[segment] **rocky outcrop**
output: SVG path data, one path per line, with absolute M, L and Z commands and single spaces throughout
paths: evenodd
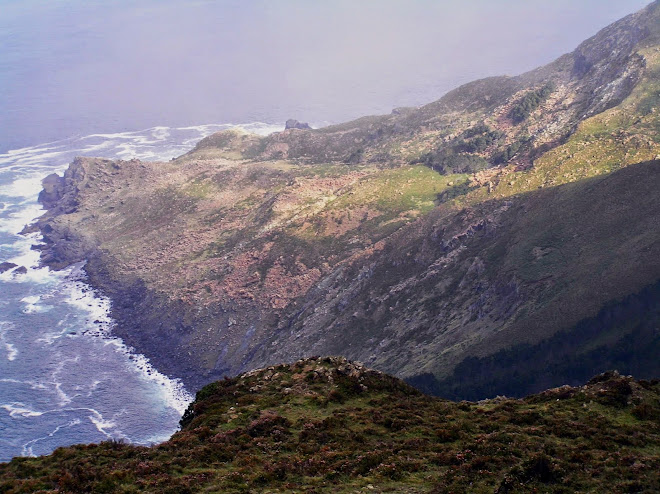
M 418 108 L 395 110 L 389 115 L 360 118 L 354 121 L 318 129 L 311 129 L 295 120 L 288 120 L 285 131 L 252 142 L 244 151 L 244 157 L 264 159 L 295 159 L 313 163 L 333 161 L 351 163 L 411 163 L 423 161 L 426 153 L 442 154 L 449 167 L 458 170 L 453 161 L 464 162 L 466 153 L 474 159 L 481 158 L 493 166 L 508 162 L 528 168 L 540 153 L 568 138 L 576 129 L 580 121 L 617 105 L 627 97 L 646 72 L 646 58 L 637 52 L 643 43 L 657 34 L 660 21 L 658 5 L 655 1 L 644 10 L 620 20 L 583 43 L 573 52 L 546 66 L 515 77 L 493 77 L 469 83 L 448 93 L 437 101 Z M 553 83 L 553 92 L 545 104 L 522 122 L 513 122 L 506 116 L 528 93 L 539 90 L 549 82 Z M 483 147 L 464 136 L 479 123 L 485 124 L 497 138 Z M 290 132 L 303 127 L 308 132 Z
M 19 265 L 9 262 L 3 262 L 1 263 L 0 264 L 0 273 L 4 273 L 5 272 L 13 269 L 17 267 Z
M 285 130 L 293 129 L 304 130 L 311 130 L 311 128 L 309 124 L 304 122 L 300 122 L 294 119 L 290 119 L 286 121 L 285 126 Z
M 38 201 L 47 209 L 54 207 L 61 199 L 64 193 L 65 179 L 54 173 L 52 173 L 42 180 L 42 190 L 39 194 Z

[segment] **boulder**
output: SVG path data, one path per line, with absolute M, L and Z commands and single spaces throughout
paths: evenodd
M 308 123 L 300 122 L 294 119 L 289 119 L 288 121 L 287 119 L 285 126 L 285 130 L 293 129 L 306 130 L 311 130 L 311 128 Z
M 9 262 L 4 262 L 0 263 L 0 273 L 3 273 L 17 267 L 17 265 L 13 263 Z

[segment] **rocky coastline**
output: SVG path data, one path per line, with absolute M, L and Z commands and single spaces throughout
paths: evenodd
M 22 233 L 41 232 L 44 243 L 33 246 L 41 251 L 41 264 L 55 270 L 60 270 L 77 263 L 83 262 L 88 285 L 112 301 L 110 315 L 115 323 L 112 329 L 113 333 L 138 352 L 146 356 L 156 368 L 168 376 L 181 379 L 188 389 L 195 390 L 218 376 L 211 375 L 200 378 L 198 369 L 192 363 L 189 355 L 174 352 L 177 347 L 177 334 L 185 331 L 184 310 L 167 302 L 163 297 L 148 290 L 140 280 L 127 276 L 116 276 L 111 268 L 112 260 L 99 249 L 93 238 L 86 237 L 58 219 L 77 210 L 80 188 L 85 187 L 88 162 L 81 157 L 73 161 L 62 178 L 55 174 L 50 175 L 43 180 L 43 189 L 39 196 L 39 201 L 47 212 L 33 224 L 27 227 Z
M 237 131 L 223 131 L 201 140 L 191 152 L 165 163 L 77 158 L 62 177 L 47 176 L 40 199 L 49 211 L 30 228 L 44 235 L 42 262 L 56 270 L 84 260 L 90 285 L 111 299 L 116 333 L 170 377 L 180 377 L 191 390 L 221 377 L 313 355 L 341 355 L 402 378 L 453 381 L 457 367 L 475 369 L 474 359 L 482 359 L 527 345 L 540 345 L 560 333 L 575 334 L 580 325 L 652 286 L 660 279 L 656 191 L 660 182 L 657 97 L 659 2 L 606 28 L 553 63 L 517 77 L 495 77 L 467 84 L 426 106 L 319 129 L 291 121 L 286 130 L 264 137 Z M 611 368 L 613 363 L 632 365 L 639 348 L 620 358 L 613 352 L 635 333 L 628 324 L 610 324 L 594 350 L 592 342 L 576 338 L 570 353 L 577 357 L 596 351 L 594 374 Z M 529 370 L 521 360 L 495 364 L 502 375 Z M 563 384 L 569 368 L 559 359 L 554 382 L 543 382 L 544 387 Z M 458 380 L 451 396 L 468 396 L 469 380 Z M 654 320 L 656 308 L 642 304 L 638 317 Z M 656 372 L 647 365 L 637 377 Z M 518 391 L 523 395 L 541 390 L 534 387 Z M 641 352 L 654 349 L 654 338 Z

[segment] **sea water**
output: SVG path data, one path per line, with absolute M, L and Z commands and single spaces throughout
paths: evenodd
M 60 271 L 53 271 L 39 265 L 39 252 L 31 248 L 40 242 L 40 234 L 20 235 L 21 229 L 44 212 L 37 201 L 42 179 L 52 172 L 62 173 L 74 156 L 91 156 L 122 159 L 167 160 L 189 151 L 200 138 L 233 125 L 203 125 L 183 128 L 156 127 L 143 131 L 83 136 L 12 151 L 0 155 L 0 262 L 10 262 L 28 269 L 24 274 L 18 267 L 0 274 L 0 461 L 7 461 L 16 456 L 44 455 L 61 446 L 114 439 L 144 445 L 162 442 L 177 430 L 180 417 L 192 398 L 181 382 L 159 373 L 146 358 L 125 345 L 121 339 L 112 335 L 113 322 L 108 316 L 111 301 L 92 290 L 86 283 L 82 263 Z M 283 127 L 256 123 L 243 126 L 246 130 L 266 134 Z

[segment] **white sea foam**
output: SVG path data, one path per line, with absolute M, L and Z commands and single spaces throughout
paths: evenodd
M 147 358 L 143 355 L 137 353 L 131 361 L 135 368 L 140 370 L 144 379 L 154 382 L 161 386 L 163 398 L 168 406 L 176 410 L 179 414 L 183 414 L 188 406 L 192 401 L 194 397 L 187 391 L 179 379 L 172 379 L 162 374 L 153 367 Z M 129 348 L 125 347 L 127 353 L 131 351 Z
M 33 405 L 15 406 L 7 412 L 18 419 L 31 417 L 37 420 L 42 413 L 51 432 L 42 437 L 35 438 L 28 432 L 18 444 L 24 443 L 23 454 L 42 453 L 47 444 L 61 444 L 78 431 L 58 435 L 63 428 L 71 428 L 89 420 L 98 432 L 107 437 L 123 434 L 117 428 L 120 416 L 131 412 L 95 404 L 96 396 L 105 397 L 116 386 L 122 386 L 123 382 L 115 382 L 116 371 L 146 393 L 145 399 L 156 399 L 155 414 L 175 415 L 183 413 L 193 397 L 185 389 L 179 380 L 170 378 L 157 371 L 145 356 L 137 354 L 120 339 L 112 335 L 113 322 L 110 317 L 110 300 L 99 295 L 87 285 L 82 264 L 57 272 L 39 266 L 40 253 L 30 248 L 43 240 L 39 234 L 17 235 L 21 230 L 45 211 L 36 202 L 43 178 L 52 172 L 62 173 L 74 157 L 84 155 L 115 159 L 167 160 L 186 153 L 201 139 L 215 132 L 235 127 L 231 124 L 207 124 L 182 128 L 154 127 L 146 130 L 108 134 L 92 134 L 10 151 L 0 156 L 0 200 L 1 261 L 8 261 L 27 268 L 27 273 L 21 275 L 8 271 L 0 275 L 2 283 L 24 284 L 11 288 L 23 293 L 10 303 L 24 309 L 24 321 L 45 321 L 38 313 L 63 300 L 72 308 L 69 314 L 30 337 L 29 341 L 14 339 L 15 334 L 25 334 L 0 323 L 0 351 L 10 360 L 18 360 L 19 364 L 32 358 L 29 343 L 52 353 L 42 375 L 6 375 L 0 380 L 19 393 L 5 401 L 16 403 L 27 400 L 29 388 L 52 400 L 46 412 L 38 411 Z M 168 424 L 165 428 L 127 432 L 141 443 L 162 441 L 168 438 L 176 424 Z M 70 350 L 80 348 L 99 349 L 99 366 L 107 358 L 113 371 L 100 370 L 97 380 L 80 367 L 88 366 L 96 354 L 76 353 Z M 238 126 L 246 131 L 264 135 L 284 129 L 282 124 L 251 123 Z M 61 419 L 61 413 L 79 413 L 78 417 Z M 90 427 L 80 427 L 81 434 L 88 434 Z M 77 339 L 64 342 L 61 338 L 70 336 Z M 21 366 L 4 364 L 13 369 Z M 55 303 L 48 300 L 54 294 Z M 66 358 L 76 354 L 79 358 Z
M 32 457 L 36 456 L 33 450 L 33 446 L 37 443 L 46 439 L 51 438 L 56 434 L 63 428 L 70 428 L 80 424 L 82 420 L 76 418 L 63 425 L 59 425 L 51 432 L 45 436 L 34 439 L 24 444 L 22 450 L 22 456 L 28 456 Z
M 47 345 L 51 345 L 61 338 L 69 334 L 69 328 L 65 328 L 59 331 L 43 333 L 41 337 L 37 338 L 35 341 L 39 343 L 43 343 Z M 59 323 L 57 327 L 62 327 Z
M 6 357 L 8 361 L 14 361 L 19 353 L 15 345 L 7 340 L 7 333 L 16 326 L 11 321 L 0 321 L 0 343 L 4 346 L 6 353 Z
M 21 384 L 29 386 L 33 390 L 45 390 L 50 387 L 42 383 L 31 381 L 26 381 L 9 378 L 0 378 L 0 382 L 4 383 Z
M 0 378 L 0 382 L 4 383 L 23 384 L 24 384 L 24 382 L 20 380 L 8 378 Z
M 66 406 L 72 402 L 72 398 L 67 395 L 63 390 L 62 387 L 64 383 L 60 382 L 53 382 L 54 388 L 59 400 L 58 403 L 61 406 Z
M 12 402 L 14 403 L 1 405 L 0 407 L 6 410 L 12 418 L 21 417 L 25 418 L 32 417 L 36 417 L 40 416 L 44 414 L 44 412 L 35 411 L 29 408 L 24 403 Z
M 151 364 L 148 358 L 143 355 L 134 353 L 133 349 L 129 347 L 119 338 L 111 335 L 111 330 L 113 322 L 109 315 L 111 301 L 106 297 L 102 296 L 81 281 L 85 277 L 82 264 L 77 264 L 69 276 L 69 281 L 65 286 L 68 294 L 66 302 L 89 314 L 88 321 L 90 321 L 86 334 L 99 336 L 105 338 L 105 344 L 114 347 L 116 351 L 127 356 L 126 363 L 140 373 L 143 379 L 154 382 L 162 389 L 163 397 L 168 407 L 175 409 L 178 413 L 182 414 L 193 399 L 192 395 L 186 391 L 179 379 L 172 379 L 158 372 Z
M 29 283 L 41 285 L 48 285 L 57 282 L 61 277 L 60 273 L 49 270 L 47 267 L 35 268 L 34 265 L 39 262 L 39 254 L 37 253 L 23 259 L 29 262 L 24 263 L 31 267 L 22 275 L 14 275 L 11 279 L 12 282 L 21 283 Z
M 109 331 L 112 325 L 112 320 L 109 314 L 111 303 L 110 299 L 99 294 L 94 290 L 83 282 L 84 277 L 83 264 L 76 264 L 71 270 L 61 291 L 65 296 L 64 302 L 88 314 L 87 320 L 91 323 L 87 329 L 87 333 L 96 333 L 100 336 L 109 336 Z
M 14 361 L 18 355 L 19 353 L 15 346 L 11 343 L 5 342 L 4 344 L 7 352 L 7 359 L 10 361 Z
M 43 178 L 42 174 L 34 175 L 20 178 L 5 186 L 0 187 L 0 194 L 10 197 L 25 198 L 32 198 L 36 199 L 37 196 L 41 187 L 41 182 Z
M 35 295 L 31 296 L 24 297 L 20 300 L 25 304 L 24 312 L 33 312 L 34 308 L 41 299 L 42 298 L 38 295 Z
M 26 314 L 31 314 L 36 313 L 45 312 L 53 308 L 53 307 L 49 305 L 45 305 L 38 303 L 42 301 L 42 297 L 39 295 L 23 297 L 20 301 L 24 303 L 24 307 L 21 311 Z
M 163 140 L 164 140 L 170 137 L 170 129 L 169 127 L 165 127 L 159 126 L 160 127 L 155 127 L 152 129 L 152 135 L 158 139 Z
M 66 358 L 57 363 L 55 370 L 52 372 L 49 383 L 53 388 L 58 399 L 58 406 L 63 407 L 69 405 L 76 396 L 71 396 L 64 391 L 63 387 L 66 381 L 66 378 L 69 373 L 65 371 L 66 366 L 70 364 L 75 364 L 81 359 L 80 355 L 70 358 Z M 60 377 L 61 374 L 65 377 Z
M 92 422 L 98 431 L 107 437 L 112 439 L 113 435 L 107 432 L 106 429 L 111 429 L 116 427 L 116 423 L 104 419 L 101 413 L 91 408 L 92 415 L 88 415 L 88 419 Z
M 38 204 L 34 203 L 25 206 L 18 210 L 10 212 L 0 221 L 0 231 L 6 233 L 17 234 L 29 223 L 30 223 L 44 212 L 43 208 Z

